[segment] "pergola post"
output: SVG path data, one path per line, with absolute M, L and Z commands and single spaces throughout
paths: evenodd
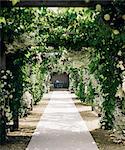
M 0 25 L 0 70 L 4 69 L 2 70 L 6 69 L 6 61 L 5 48 L 4 44 L 2 38 L 3 40 L 3 36 L 2 25 Z
M 0 144 L 1 144 L 5 143 L 6 139 L 6 125 L 5 112 L 1 107 L 0 109 Z M 2 39 L 3 39 L 2 25 L 0 25 L 0 71 L 3 70 L 1 69 L 5 70 L 6 66 L 6 62 L 5 51 L 5 47 Z M 0 92 L 3 92 L 1 90 L 0 88 Z M 1 76 L 1 72 L 0 72 L 0 76 Z

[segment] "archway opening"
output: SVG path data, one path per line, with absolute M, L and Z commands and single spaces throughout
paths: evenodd
M 66 72 L 60 73 L 58 73 L 54 72 L 51 76 L 51 84 L 52 88 L 68 88 L 69 86 L 69 76 Z

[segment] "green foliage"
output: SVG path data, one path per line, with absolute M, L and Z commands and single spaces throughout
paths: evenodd
M 41 100 L 44 90 L 43 82 L 44 78 L 44 74 L 41 73 L 40 66 L 39 64 L 34 64 L 33 68 L 32 69 L 31 81 L 32 85 L 32 89 L 31 89 L 33 96 L 34 100 L 34 104 L 38 104 L 36 103 L 39 102 Z
M 6 126 L 8 122 L 12 119 L 12 116 L 11 105 L 10 105 L 13 100 L 13 94 L 15 90 L 13 87 L 13 79 L 12 72 L 9 71 L 11 70 L 1 70 L 0 73 L 1 77 L 0 84 L 0 143 L 4 143 L 4 142 L 6 138 Z
M 25 53 L 23 53 L 19 51 L 17 53 L 9 55 L 7 63 L 7 68 L 11 70 L 13 74 L 13 85 L 15 89 L 14 93 L 13 94 L 13 100 L 10 105 L 11 105 L 11 109 L 13 117 L 17 115 L 18 115 L 19 111 L 19 109 L 21 106 L 21 98 L 23 94 L 23 83 L 25 74 L 24 73 L 22 68 L 24 67 L 25 63 L 26 62 L 22 59 L 25 58 Z
M 6 122 L 9 122 L 12 118 L 12 114 L 10 106 L 10 104 L 13 100 L 13 94 L 15 90 L 13 87 L 13 79 L 12 72 L 9 71 L 11 70 L 1 70 L 1 75 L 0 90 L 1 88 L 0 95 L 1 99 L 0 100 L 0 112 L 4 112 L 2 113 L 4 114 L 6 118 Z
M 83 82 L 83 73 L 81 69 L 79 72 L 80 80 L 78 84 L 76 94 L 81 101 L 84 102 L 85 102 L 85 86 Z
M 83 81 L 81 80 L 79 84 L 78 85 L 76 94 L 81 101 L 84 102 L 85 102 L 85 90 Z
M 87 102 L 93 105 L 95 96 L 95 90 L 92 85 L 92 82 L 90 80 L 88 87 L 87 88 L 86 101 Z
M 74 91 L 75 93 L 77 90 L 77 88 L 80 80 L 79 73 L 79 69 L 71 67 L 69 70 L 69 76 L 70 80 L 69 78 L 70 82 L 69 80 L 70 86 L 69 84 L 69 89 Z

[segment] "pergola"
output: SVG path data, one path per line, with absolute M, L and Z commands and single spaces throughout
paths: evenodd
M 53 6 L 58 7 L 93 7 L 97 4 L 100 4 L 106 6 L 106 5 L 110 5 L 112 1 L 113 0 L 19 0 L 19 2 L 17 2 L 14 6 L 12 5 L 12 1 L 10 0 L 0 0 L 0 6 L 1 8 L 4 7 L 55 7 Z M 4 68 L 5 64 L 5 54 L 2 42 L 2 36 L 1 38 L 2 30 L 2 26 L 0 26 L 0 68 Z
M 12 7 L 10 8 L 15 7 L 94 7 L 98 4 L 101 4 L 99 5 L 106 7 L 110 7 L 108 6 L 112 7 L 113 3 L 114 0 L 19 0 L 19 2 L 18 2 L 14 5 L 12 5 L 12 1 L 10 0 L 0 0 L 0 5 L 1 9 L 3 7 Z M 0 69 L 5 67 L 5 53 L 3 45 L 4 45 L 2 39 L 2 25 L 0 25 Z M 125 7 L 125 3 L 123 1 L 123 8 Z

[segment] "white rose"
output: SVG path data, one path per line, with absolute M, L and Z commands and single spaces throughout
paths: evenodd
M 8 98 L 7 94 L 6 96 L 5 94 L 5 98 Z
M 6 94 L 9 95 L 9 91 L 6 91 Z
M 118 53 L 118 56 L 122 56 L 122 52 L 120 50 Z
M 119 87 L 116 93 L 115 97 L 119 97 L 120 98 L 124 97 L 124 95 L 123 91 L 121 87 Z
M 116 67 L 119 68 L 120 66 L 118 63 Z
M 4 89 L 1 91 L 6 92 L 6 90 Z
M 119 66 L 121 70 L 124 70 L 125 69 L 123 65 L 121 63 Z
M 1 73 L 4 73 L 4 70 L 1 70 Z
M 12 76 L 12 72 L 10 72 L 10 76 Z
M 98 4 L 96 6 L 96 11 L 101 11 L 101 6 L 102 5 Z
M 13 92 L 15 92 L 15 88 L 13 88 Z
M 113 33 L 116 35 L 120 34 L 119 33 L 119 31 L 117 30 L 113 30 Z
M 7 85 L 7 82 L 4 82 L 4 85 Z
M 13 97 L 13 95 L 10 95 L 9 98 L 12 99 Z
M 4 84 L 1 84 L 1 88 L 5 87 L 4 86 Z
M 11 76 L 11 79 L 13 79 L 13 76 Z
M 10 70 L 5 71 L 9 74 L 11 73 Z
M 9 87 L 11 87 L 10 83 L 8 86 Z
M 7 79 L 7 76 L 5 75 L 1 78 L 6 79 Z
M 123 61 L 119 61 L 120 66 L 122 63 L 123 65 Z
M 123 16 L 122 14 L 122 19 L 125 20 L 125 13 Z
M 124 92 L 125 94 L 125 81 L 123 81 L 122 85 L 122 89 Z
M 110 15 L 109 14 L 105 14 L 104 17 L 105 20 L 108 21 L 110 20 Z

